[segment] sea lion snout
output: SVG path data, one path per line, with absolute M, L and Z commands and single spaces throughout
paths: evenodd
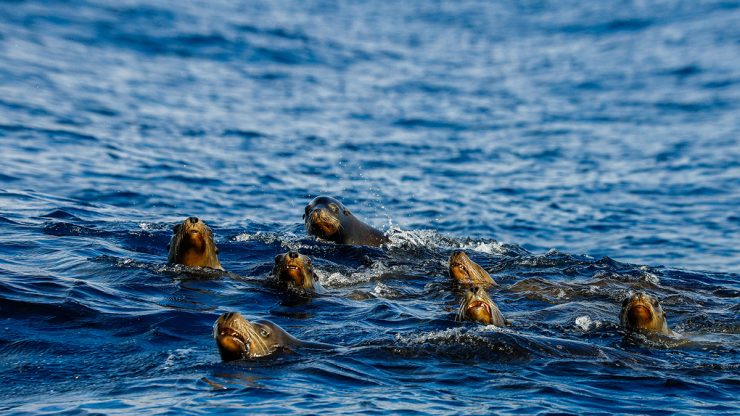
M 248 336 L 242 329 L 244 326 L 249 324 L 239 313 L 233 312 L 223 314 L 218 318 L 214 327 L 214 338 L 216 342 L 223 361 L 230 361 L 242 359 L 250 355 L 250 344 Z
M 328 213 L 326 209 L 322 208 L 314 208 L 310 213 L 311 220 L 315 222 L 323 221 L 327 221 L 328 219 L 332 218 L 330 214 Z
M 669 329 L 665 317 L 665 313 L 657 298 L 644 292 L 639 292 L 629 296 L 623 303 L 620 315 L 620 321 L 623 326 L 631 330 L 637 330 L 653 332 L 672 333 Z
M 323 238 L 329 238 L 339 230 L 340 226 L 340 220 L 334 215 L 332 215 L 326 208 L 317 207 L 310 211 L 307 221 L 307 224 L 312 232 Z
M 627 318 L 631 326 L 636 327 L 647 324 L 652 318 L 652 314 L 648 308 L 642 305 L 637 305 L 630 308 L 627 314 Z
M 505 321 L 499 310 L 487 293 L 485 289 L 477 286 L 472 286 L 465 291 L 464 297 L 461 303 L 457 318 L 459 320 L 468 320 L 482 323 L 487 325 L 492 324 L 498 326 L 506 326 Z
M 465 252 L 461 250 L 457 250 L 452 252 L 449 259 L 449 274 L 458 284 L 466 286 L 480 286 L 487 287 L 496 286 L 495 282 L 483 268 L 471 260 Z

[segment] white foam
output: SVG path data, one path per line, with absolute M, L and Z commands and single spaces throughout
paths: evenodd
M 397 341 L 410 345 L 421 344 L 434 343 L 438 344 L 443 342 L 460 343 L 462 337 L 466 335 L 477 337 L 478 336 L 488 334 L 493 332 L 498 333 L 515 333 L 511 329 L 504 327 L 500 327 L 493 325 L 479 325 L 472 328 L 463 326 L 425 333 L 404 335 L 397 333 L 395 337 Z
M 190 353 L 194 351 L 192 348 L 187 348 L 183 349 L 177 349 L 173 352 L 170 352 L 167 357 L 164 364 L 164 369 L 167 370 L 174 366 L 177 361 L 181 361 L 186 358 L 190 355 Z
M 648 267 L 646 266 L 641 266 L 640 269 L 643 273 L 642 274 L 642 278 L 649 283 L 653 284 L 654 285 L 658 285 L 660 284 L 660 280 L 658 276 L 650 272 Z
M 464 334 L 464 327 L 457 327 L 455 328 L 450 328 L 445 330 L 435 331 L 427 333 L 406 335 L 396 334 L 396 340 L 410 345 L 417 344 L 424 344 L 432 342 L 432 343 L 440 341 L 446 341 L 458 338 Z
M 248 233 L 242 233 L 234 237 L 234 241 L 241 242 L 248 241 L 253 239 L 253 235 L 252 235 Z
M 392 289 L 388 286 L 382 283 L 377 283 L 375 287 L 373 289 L 371 293 L 376 296 L 379 297 L 386 298 L 394 296 L 397 292 Z
M 430 230 L 423 230 L 407 231 L 396 228 L 391 228 L 389 235 L 390 242 L 389 247 L 397 247 L 406 244 L 415 246 L 434 247 L 438 247 L 438 243 L 440 239 L 439 235 L 436 231 Z
M 328 287 L 335 286 L 344 286 L 367 282 L 385 273 L 395 270 L 395 267 L 389 267 L 381 262 L 374 262 L 370 267 L 360 269 L 354 272 L 346 273 L 338 272 L 328 273 L 321 273 L 324 278 L 319 277 L 319 282 L 323 285 Z
M 329 287 L 334 286 L 342 286 L 350 284 L 351 282 L 350 276 L 346 276 L 342 273 L 338 272 L 333 273 L 329 274 L 322 273 L 319 277 L 319 281 L 321 285 Z
M 233 238 L 233 241 L 240 242 L 252 241 L 253 240 L 262 242 L 266 244 L 280 243 L 280 246 L 291 250 L 299 250 L 302 246 L 298 241 L 298 237 L 292 234 L 281 234 L 269 232 L 266 233 L 259 231 L 253 234 L 245 233 L 239 234 Z
M 467 246 L 461 247 L 461 248 L 489 254 L 498 254 L 502 253 L 503 249 L 503 244 L 496 241 L 490 242 L 478 242 Z
M 576 318 L 575 323 L 576 327 L 577 327 L 584 331 L 588 331 L 592 329 L 597 328 L 601 326 L 601 322 L 597 320 L 598 321 L 594 321 L 588 316 L 584 315 Z
M 504 244 L 494 240 L 480 241 L 472 241 L 468 240 L 462 241 L 453 237 L 446 237 L 433 230 L 418 230 L 408 231 L 397 228 L 392 228 L 389 235 L 390 241 L 389 247 L 399 247 L 405 245 L 409 245 L 423 247 L 433 249 L 439 248 L 446 249 L 457 249 L 470 250 L 488 254 L 500 254 L 505 252 L 504 248 Z

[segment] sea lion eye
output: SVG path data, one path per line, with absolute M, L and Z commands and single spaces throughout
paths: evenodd
M 265 338 L 269 336 L 269 331 L 268 331 L 265 329 L 261 329 L 260 331 L 260 335 Z
M 337 205 L 335 204 L 330 204 L 329 207 L 332 212 L 337 213 L 338 213 L 339 209 Z

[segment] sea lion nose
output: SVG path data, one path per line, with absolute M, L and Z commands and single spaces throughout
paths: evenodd
M 470 289 L 473 294 L 477 294 L 478 290 L 479 292 L 479 287 L 475 286 Z
M 298 258 L 298 253 L 293 251 L 290 251 L 288 254 L 289 258 L 294 259 Z
M 198 223 L 199 219 L 196 217 L 190 217 L 187 219 L 191 222 L 190 223 L 194 224 Z

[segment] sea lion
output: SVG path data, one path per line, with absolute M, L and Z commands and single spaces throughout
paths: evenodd
M 293 289 L 302 290 L 319 293 L 325 292 L 313 270 L 312 263 L 308 257 L 294 251 L 290 251 L 286 253 L 275 256 L 275 264 L 272 273 L 279 283 Z
M 500 311 L 496 305 L 487 294 L 486 290 L 477 286 L 473 286 L 466 290 L 457 315 L 457 320 L 462 321 L 467 320 L 482 323 L 488 325 L 493 325 L 501 327 L 505 326 L 506 322 Z
M 278 350 L 301 344 L 302 343 L 277 325 L 269 321 L 248 322 L 239 312 L 229 312 L 221 315 L 216 321 L 214 325 L 213 335 L 218 347 L 222 360 L 227 361 L 256 358 L 266 356 L 274 353 Z
M 477 286 L 488 287 L 495 286 L 496 282 L 490 276 L 483 268 L 471 260 L 464 251 L 459 250 L 452 253 L 449 260 L 449 275 L 458 283 L 465 286 Z
M 308 234 L 340 244 L 373 246 L 377 247 L 389 241 L 388 237 L 378 230 L 362 222 L 337 200 L 327 196 L 319 196 L 312 200 L 305 208 L 303 217 Z
M 630 330 L 652 333 L 660 333 L 666 335 L 674 335 L 673 331 L 669 329 L 666 319 L 666 314 L 656 297 L 650 295 L 644 292 L 638 292 L 633 294 L 623 301 L 620 317 L 620 321 L 622 326 Z
M 180 224 L 175 225 L 173 229 L 173 235 L 168 246 L 169 253 L 168 260 L 169 264 L 180 264 L 193 267 L 207 267 L 215 269 L 223 270 L 218 258 L 218 250 L 214 243 L 213 234 L 210 228 L 202 221 L 195 217 L 189 217 Z

